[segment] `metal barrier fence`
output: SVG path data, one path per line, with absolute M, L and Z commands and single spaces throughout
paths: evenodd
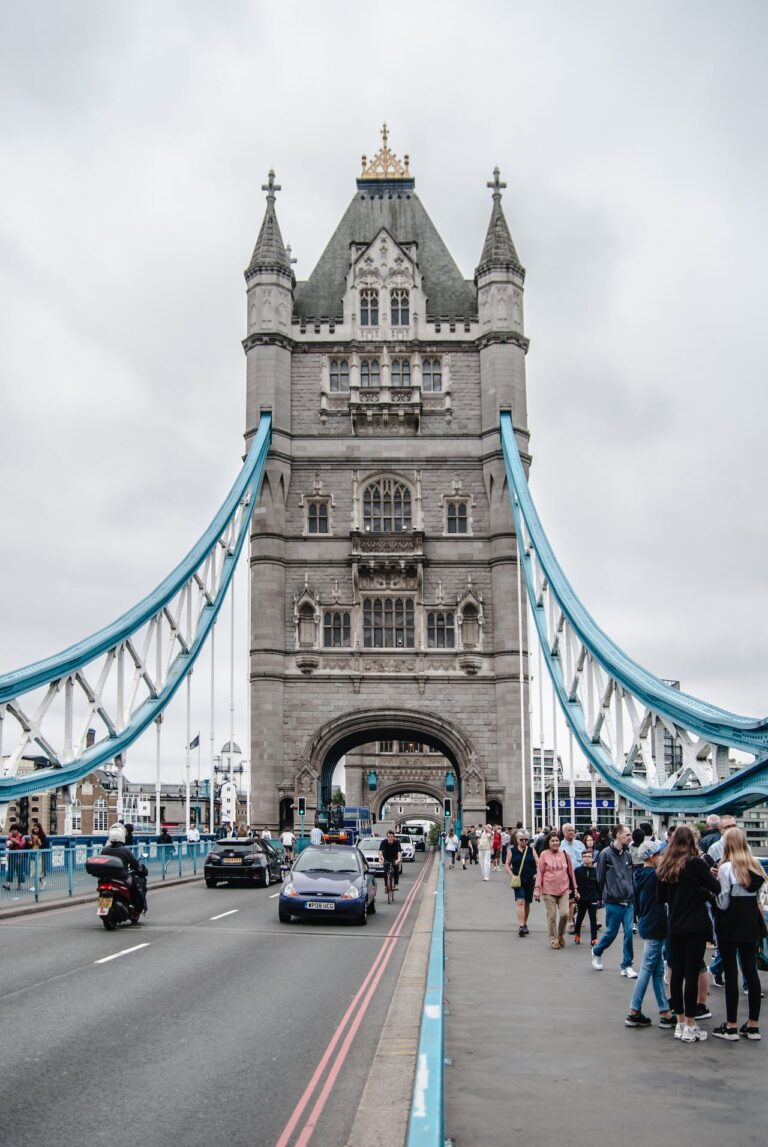
M 56 846 L 46 850 L 32 849 L 6 852 L 0 859 L 0 908 L 21 900 L 38 903 L 45 899 L 60 899 L 96 889 L 96 880 L 85 871 L 86 859 L 101 854 L 102 844 L 81 843 L 70 847 Z M 165 845 L 153 842 L 133 846 L 132 851 L 148 868 L 150 884 L 181 877 L 202 874 L 204 861 L 210 850 L 209 842 L 181 842 Z
M 408 1130 L 407 1147 L 444 1147 L 444 998 L 445 976 L 444 925 L 444 851 L 441 850 L 435 908 L 428 964 L 426 988 L 422 1016 L 413 1096 Z

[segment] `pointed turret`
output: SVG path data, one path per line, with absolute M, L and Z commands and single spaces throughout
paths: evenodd
M 251 260 L 245 274 L 246 280 L 259 271 L 283 272 L 291 281 L 291 286 L 296 285 L 291 266 L 291 262 L 283 242 L 275 210 L 275 192 L 281 190 L 280 185 L 275 184 L 275 172 L 271 169 L 268 174 L 268 183 L 261 188 L 267 192 L 267 204 L 264 217 Z
M 493 208 L 480 260 L 476 272 L 478 276 L 492 268 L 507 268 L 525 274 L 518 257 L 501 204 L 501 190 L 507 186 L 500 178 L 499 168 L 497 166 L 494 170 L 494 180 L 487 185 L 493 189 Z

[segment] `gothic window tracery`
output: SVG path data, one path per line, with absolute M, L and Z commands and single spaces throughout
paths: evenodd
M 442 362 L 440 358 L 431 356 L 422 358 L 422 391 L 429 392 L 437 393 L 442 391 Z
M 391 385 L 394 387 L 406 387 L 410 386 L 411 380 L 411 366 L 409 358 L 401 358 L 397 357 L 392 360 L 391 369 Z
M 455 613 L 451 610 L 436 610 L 427 612 L 427 642 L 428 648 L 455 648 Z
M 328 500 L 325 498 L 318 499 L 310 499 L 307 503 L 307 532 L 310 534 L 325 534 L 329 533 L 329 513 Z
M 379 388 L 381 377 L 380 361 L 378 358 L 362 358 L 360 365 L 360 385 L 364 388 Z
M 330 610 L 324 612 L 324 630 L 323 643 L 325 648 L 338 648 L 351 647 L 351 634 L 350 611 Z
M 412 499 L 410 489 L 403 483 L 387 477 L 383 477 L 365 487 L 363 498 L 363 521 L 365 530 L 374 533 L 394 533 L 412 529 Z
M 409 293 L 408 289 L 397 288 L 390 290 L 391 318 L 391 326 L 407 326 L 409 323 Z
M 449 534 L 468 534 L 468 508 L 466 499 L 451 499 L 446 502 L 446 532 Z
M 378 596 L 363 598 L 363 631 L 365 648 L 413 649 L 415 642 L 414 638 L 415 632 L 414 620 L 415 614 L 414 598 L 397 596 Z
M 360 293 L 360 320 L 361 326 L 378 326 L 379 322 L 379 297 L 378 290 L 371 288 L 365 288 Z
M 330 388 L 331 392 L 344 392 L 349 391 L 349 383 L 350 375 L 348 358 L 332 358 L 330 361 L 330 368 L 329 372 L 330 380 Z

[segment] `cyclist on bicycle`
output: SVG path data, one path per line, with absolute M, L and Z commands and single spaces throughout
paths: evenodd
M 383 865 L 386 873 L 388 864 L 393 866 L 394 884 L 396 889 L 399 884 L 399 876 L 402 860 L 402 851 L 400 843 L 395 836 L 394 831 L 389 830 L 385 840 L 381 843 L 378 854 L 379 860 Z

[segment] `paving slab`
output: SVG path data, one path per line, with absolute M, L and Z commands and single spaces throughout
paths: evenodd
M 478 867 L 446 871 L 446 1054 L 454 1061 L 446 1070 L 446 1135 L 456 1147 L 502 1147 L 519 1142 L 529 1147 L 564 1147 L 597 1138 L 631 1138 L 654 1147 L 680 1142 L 706 1147 L 737 1141 L 743 1147 L 768 1142 L 768 1040 L 735 1044 L 710 1038 L 702 1044 L 686 1045 L 656 1027 L 657 1012 L 650 988 L 643 1008 L 655 1021 L 651 1029 L 629 1029 L 623 1026 L 633 985 L 619 975 L 620 939 L 603 955 L 604 971 L 592 969 L 589 942 L 553 952 L 548 946 L 543 906 L 533 904 L 528 938 L 518 938 L 513 895 L 504 872 L 483 883 Z M 713 989 L 709 1001 L 714 1016 L 700 1025 L 709 1031 L 725 1018 L 723 990 Z M 746 1019 L 746 999 L 740 996 L 739 1023 Z M 635 937 L 636 968 L 642 955 L 642 941 Z

